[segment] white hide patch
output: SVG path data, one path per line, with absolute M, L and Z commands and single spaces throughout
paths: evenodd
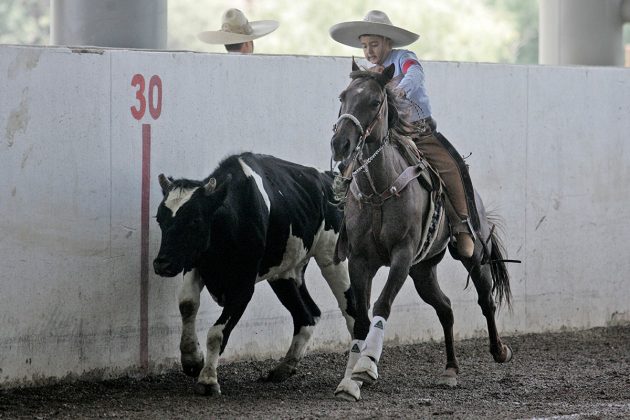
M 268 213 L 270 210 L 270 200 L 267 193 L 264 188 L 262 177 L 258 174 L 240 158 L 237 158 L 242 168 L 245 175 L 249 177 L 253 177 L 267 207 Z
M 265 275 L 257 277 L 256 282 L 266 280 L 286 279 L 291 278 L 296 280 L 298 287 L 301 286 L 301 272 L 304 265 L 311 256 L 308 252 L 301 238 L 292 235 L 292 226 L 290 225 L 289 236 L 287 240 L 285 251 L 283 255 L 281 263 L 277 266 L 271 267 Z M 318 239 L 316 235 L 315 240 Z
M 172 216 L 175 217 L 177 211 L 187 202 L 188 202 L 193 194 L 199 187 L 189 189 L 177 188 L 169 192 L 167 197 L 163 204 L 172 211 Z
M 223 338 L 223 331 L 226 325 L 222 324 L 218 324 L 211 327 L 208 332 L 206 341 L 207 355 L 205 365 L 199 376 L 199 382 L 206 384 L 218 384 L 217 374 L 216 370 L 218 363 L 220 348 Z
M 314 326 L 303 326 L 298 333 L 293 337 L 291 345 L 287 353 L 287 359 L 293 358 L 297 360 L 301 360 L 304 356 L 306 352 L 308 343 L 309 342 L 314 330 Z

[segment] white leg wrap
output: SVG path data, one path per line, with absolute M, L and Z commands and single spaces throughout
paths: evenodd
M 351 378 L 353 369 L 356 363 L 361 356 L 361 351 L 364 346 L 364 341 L 354 339 L 351 343 L 347 365 L 344 376 L 344 378 Z
M 379 316 L 373 318 L 365 343 L 365 347 L 361 353 L 362 356 L 367 356 L 373 359 L 378 364 L 382 351 L 384 338 L 384 329 L 387 321 L 383 318 Z

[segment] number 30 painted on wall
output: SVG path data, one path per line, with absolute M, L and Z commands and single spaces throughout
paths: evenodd
M 162 101 L 162 82 L 159 76 L 155 75 L 152 76 L 149 82 L 148 91 L 148 99 L 145 95 L 145 85 L 146 85 L 144 76 L 140 74 L 135 74 L 131 81 L 131 86 L 137 87 L 136 98 L 138 101 L 138 106 L 134 106 L 130 107 L 131 113 L 134 118 L 139 121 L 143 118 L 148 104 L 149 112 L 154 121 L 158 119 L 161 113 Z M 157 98 L 153 95 L 157 95 Z

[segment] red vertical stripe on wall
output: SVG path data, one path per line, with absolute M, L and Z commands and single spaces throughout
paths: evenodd
M 142 124 L 142 175 L 141 198 L 141 262 L 140 285 L 140 365 L 144 370 L 148 369 L 149 360 L 148 341 L 148 306 L 149 244 L 149 229 L 150 181 L 151 136 L 151 126 L 148 124 Z

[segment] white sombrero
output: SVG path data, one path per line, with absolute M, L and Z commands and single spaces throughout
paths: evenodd
M 329 31 L 332 38 L 338 42 L 353 47 L 362 48 L 359 37 L 363 35 L 379 35 L 391 39 L 393 48 L 409 45 L 419 39 L 419 35 L 393 25 L 388 17 L 384 12 L 376 10 L 372 10 L 364 17 L 363 21 L 358 21 L 342 22 L 331 27 Z
M 206 31 L 202 32 L 197 35 L 200 40 L 206 43 L 213 44 L 235 44 L 250 41 L 259 38 L 272 32 L 278 27 L 279 23 L 273 20 L 266 20 L 249 22 L 242 11 L 233 8 L 226 11 L 223 16 L 221 29 L 217 31 Z

